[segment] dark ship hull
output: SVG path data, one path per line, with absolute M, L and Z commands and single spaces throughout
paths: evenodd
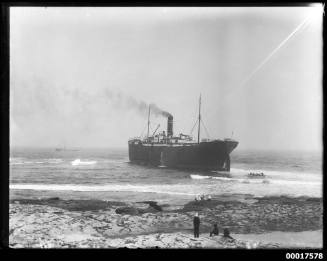
M 129 140 L 129 158 L 131 162 L 156 166 L 164 166 L 170 168 L 189 169 L 230 171 L 230 159 L 229 155 L 235 148 L 238 144 L 238 142 L 233 140 L 215 140 L 206 142 L 182 144 L 163 144 L 153 143 L 155 144 L 143 143 L 140 139 Z

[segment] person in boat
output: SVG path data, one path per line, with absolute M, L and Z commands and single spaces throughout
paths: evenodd
M 213 230 L 210 232 L 210 237 L 217 235 L 219 235 L 219 230 L 217 224 L 214 224 Z
M 223 237 L 230 240 L 232 242 L 236 240 L 234 238 L 230 236 L 230 232 L 228 228 L 225 228 L 223 232 Z
M 200 224 L 200 220 L 198 212 L 196 212 L 194 218 L 193 217 L 194 233 L 194 237 L 197 238 L 199 237 L 199 230 Z

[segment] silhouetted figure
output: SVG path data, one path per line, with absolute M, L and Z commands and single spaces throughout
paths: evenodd
M 230 233 L 228 228 L 225 228 L 224 231 L 223 237 L 229 239 L 231 239 L 231 241 L 235 241 L 235 239 L 234 238 L 230 236 Z
M 219 230 L 217 224 L 214 224 L 213 230 L 210 232 L 210 237 L 217 235 L 219 235 Z
M 199 237 L 199 233 L 200 219 L 197 212 L 196 214 L 195 212 L 194 220 L 193 218 L 194 230 L 194 237 L 197 238 Z

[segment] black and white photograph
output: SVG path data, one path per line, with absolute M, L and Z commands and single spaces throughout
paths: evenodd
M 129 248 L 136 249 L 323 249 L 323 27 L 324 5 L 315 3 L 301 6 L 233 6 L 163 7 L 131 6 L 127 7 L 63 6 L 10 6 L 9 15 L 9 248 L 62 249 L 66 248 L 109 249 Z M 314 259 L 323 259 L 321 253 Z

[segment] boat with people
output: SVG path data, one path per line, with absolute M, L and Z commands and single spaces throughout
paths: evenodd
M 256 173 L 250 172 L 249 174 L 248 172 L 248 177 L 265 177 L 265 175 L 262 171 L 261 173 Z

